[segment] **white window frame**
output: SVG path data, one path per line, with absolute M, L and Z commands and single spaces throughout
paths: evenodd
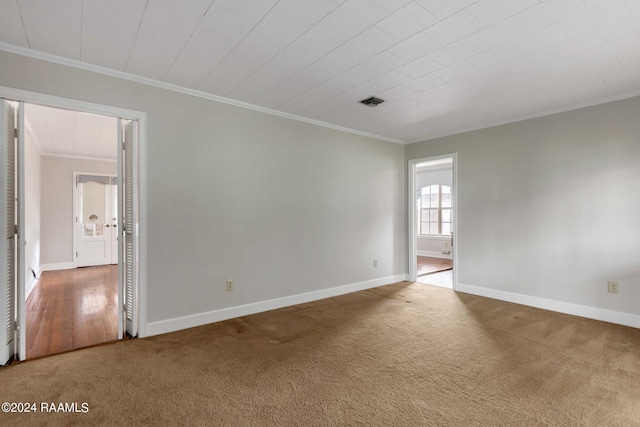
M 433 184 L 424 186 L 420 189 L 420 195 L 418 201 L 417 224 L 418 236 L 425 237 L 439 237 L 447 239 L 451 238 L 451 234 L 442 234 L 442 210 L 448 210 L 451 212 L 450 217 L 451 221 L 448 222 L 453 229 L 453 206 L 449 207 L 442 207 L 442 188 L 445 187 L 449 188 L 450 193 L 453 193 L 452 189 L 450 186 L 443 184 Z M 437 220 L 438 232 L 437 234 L 423 233 L 422 226 L 423 223 L 422 218 L 423 210 L 437 210 Z M 422 188 L 432 187 L 433 186 L 438 186 L 439 193 L 438 194 L 438 207 L 436 208 L 429 207 L 424 209 L 421 204 L 422 203 Z M 427 223 L 432 223 L 431 221 L 427 221 Z

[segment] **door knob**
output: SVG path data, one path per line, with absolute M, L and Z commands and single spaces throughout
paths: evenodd
M 105 227 L 110 227 L 110 225 L 109 224 L 105 224 Z
M 113 227 L 116 228 L 117 226 L 117 224 L 114 224 Z

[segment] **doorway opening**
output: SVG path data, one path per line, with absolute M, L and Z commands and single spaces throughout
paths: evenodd
M 409 161 L 409 237 L 409 266 L 410 280 L 432 285 L 454 289 L 456 264 L 455 260 L 456 220 L 455 161 L 455 154 L 413 160 Z
M 144 336 L 141 307 L 143 295 L 145 242 L 140 199 L 143 177 L 140 160 L 144 145 L 144 113 L 130 111 L 0 87 L 3 112 L 2 188 L 5 196 L 2 223 L 6 225 L 6 239 L 2 242 L 8 259 L 0 267 L 7 279 L 0 284 L 3 301 L 2 320 L 7 323 L 0 328 L 1 366 L 13 358 L 24 360 L 113 341 L 128 336 Z M 15 206 L 8 206 L 9 199 L 14 199 Z
M 24 140 L 25 260 L 28 271 L 26 282 L 26 359 L 32 359 L 118 340 L 118 205 L 117 182 L 118 118 L 28 103 L 24 103 L 25 136 Z

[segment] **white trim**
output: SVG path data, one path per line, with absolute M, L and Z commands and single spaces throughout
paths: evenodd
M 16 331 L 16 352 L 19 360 L 22 361 L 26 359 L 26 275 L 27 268 L 26 261 L 26 221 L 25 208 L 26 204 L 25 175 L 26 164 L 25 149 L 26 141 L 24 103 L 20 100 L 18 108 L 17 123 L 17 140 L 15 169 L 16 173 L 16 221 L 17 225 L 16 248 L 16 322 L 18 327 Z M 2 190 L 6 196 L 6 191 Z
M 138 201 L 137 205 L 138 209 L 138 252 L 138 296 L 137 300 L 138 316 L 138 336 L 142 338 L 147 336 L 147 232 L 147 122 L 146 114 L 142 114 L 138 119 L 138 136 L 137 140 L 138 144 L 137 162 L 138 172 L 137 176 L 138 180 Z
M 615 311 L 606 309 L 537 297 L 522 294 L 476 286 L 459 283 L 456 286 L 456 291 L 489 298 L 520 304 L 528 306 L 562 313 L 602 321 L 633 327 L 640 328 L 640 315 Z
M 147 262 L 147 205 L 147 197 L 146 193 L 147 185 L 147 161 L 146 157 L 147 149 L 147 120 L 145 112 L 115 107 L 67 98 L 3 86 L 0 86 L 0 98 L 20 101 L 54 107 L 61 108 L 138 121 L 138 138 L 139 160 L 138 164 L 139 170 L 138 180 L 139 186 L 139 231 L 138 235 L 139 243 L 139 255 L 138 298 L 139 316 L 138 337 L 144 337 L 146 328 L 147 296 L 147 274 L 146 270 Z M 69 263 L 64 263 L 41 265 L 41 271 L 51 270 L 73 268 L 73 262 Z M 0 51 L 6 44 L 0 43 Z
M 407 280 L 407 274 L 401 274 L 383 278 L 366 281 L 300 294 L 237 306 L 191 315 L 148 323 L 146 332 L 148 336 L 156 335 L 208 324 L 238 317 L 309 302 L 363 290 Z
M 46 153 L 42 153 L 40 154 L 44 157 L 49 157 L 66 158 L 82 160 L 85 160 L 100 161 L 116 163 L 118 161 L 115 159 L 109 159 L 96 157 L 86 156 L 69 155 L 57 154 Z
M 41 264 L 40 269 L 41 272 L 48 271 L 64 270 L 69 269 L 74 269 L 75 267 L 73 262 L 65 262 L 61 263 Z
M 450 241 L 451 237 L 450 236 L 442 235 L 423 235 L 419 234 L 416 236 L 418 240 L 426 240 L 445 241 Z
M 408 175 L 407 180 L 407 214 L 408 218 L 407 225 L 408 262 L 408 277 L 410 281 L 417 281 L 417 243 L 416 210 L 416 180 L 417 171 L 416 166 L 418 162 L 408 160 L 407 175 Z
M 479 130 L 505 125 L 542 117 L 553 115 L 579 109 L 622 100 L 633 97 L 640 96 L 640 91 L 635 91 L 626 94 L 616 95 L 610 97 L 600 98 L 596 100 L 588 101 L 563 107 L 556 108 L 526 115 L 496 121 L 476 126 L 467 127 L 445 132 L 424 138 L 406 141 L 406 144 L 412 144 L 464 133 Z
M 34 50 L 0 42 L 0 50 L 62 65 L 123 79 L 193 96 L 265 113 L 311 124 L 344 132 L 389 142 L 401 144 L 406 144 L 404 140 L 381 136 L 324 122 L 240 101 L 196 90 L 157 80 L 99 66 Z
M 123 118 L 133 120 L 138 120 L 142 115 L 146 116 L 146 113 L 134 110 L 126 109 L 67 98 L 41 93 L 23 90 L 4 86 L 0 86 L 0 97 L 11 100 L 17 100 L 29 103 L 77 111 L 85 112 L 117 118 Z M 0 42 L 0 51 L 2 46 Z
M 423 256 L 435 258 L 448 259 L 453 259 L 452 254 L 444 254 L 440 252 L 434 251 L 429 251 L 417 250 L 417 255 L 419 256 Z
M 452 212 L 453 236 L 453 248 L 457 248 L 459 239 L 459 228 L 457 211 L 458 201 L 458 168 L 457 153 L 450 153 L 441 155 L 408 160 L 407 175 L 407 215 L 408 219 L 407 230 L 408 256 L 408 280 L 415 282 L 417 279 L 417 254 L 418 256 L 417 243 L 418 237 L 416 223 L 417 222 L 415 205 L 417 164 L 449 158 L 452 158 L 452 185 L 453 197 L 452 204 L 453 208 Z M 458 260 L 457 251 L 452 249 L 453 255 L 453 289 L 456 290 L 456 282 L 459 263 Z

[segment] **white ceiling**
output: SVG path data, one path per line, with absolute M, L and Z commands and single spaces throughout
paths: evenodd
M 640 93 L 640 0 L 224 0 L 3 0 L 0 4 L 0 42 L 61 56 L 345 127 L 405 141 L 419 140 Z M 385 99 L 386 103 L 372 109 L 356 102 L 372 95 Z
M 71 156 L 115 160 L 117 155 L 117 122 L 115 118 L 31 104 L 25 104 L 25 117 L 31 131 L 42 154 L 48 155 Z

